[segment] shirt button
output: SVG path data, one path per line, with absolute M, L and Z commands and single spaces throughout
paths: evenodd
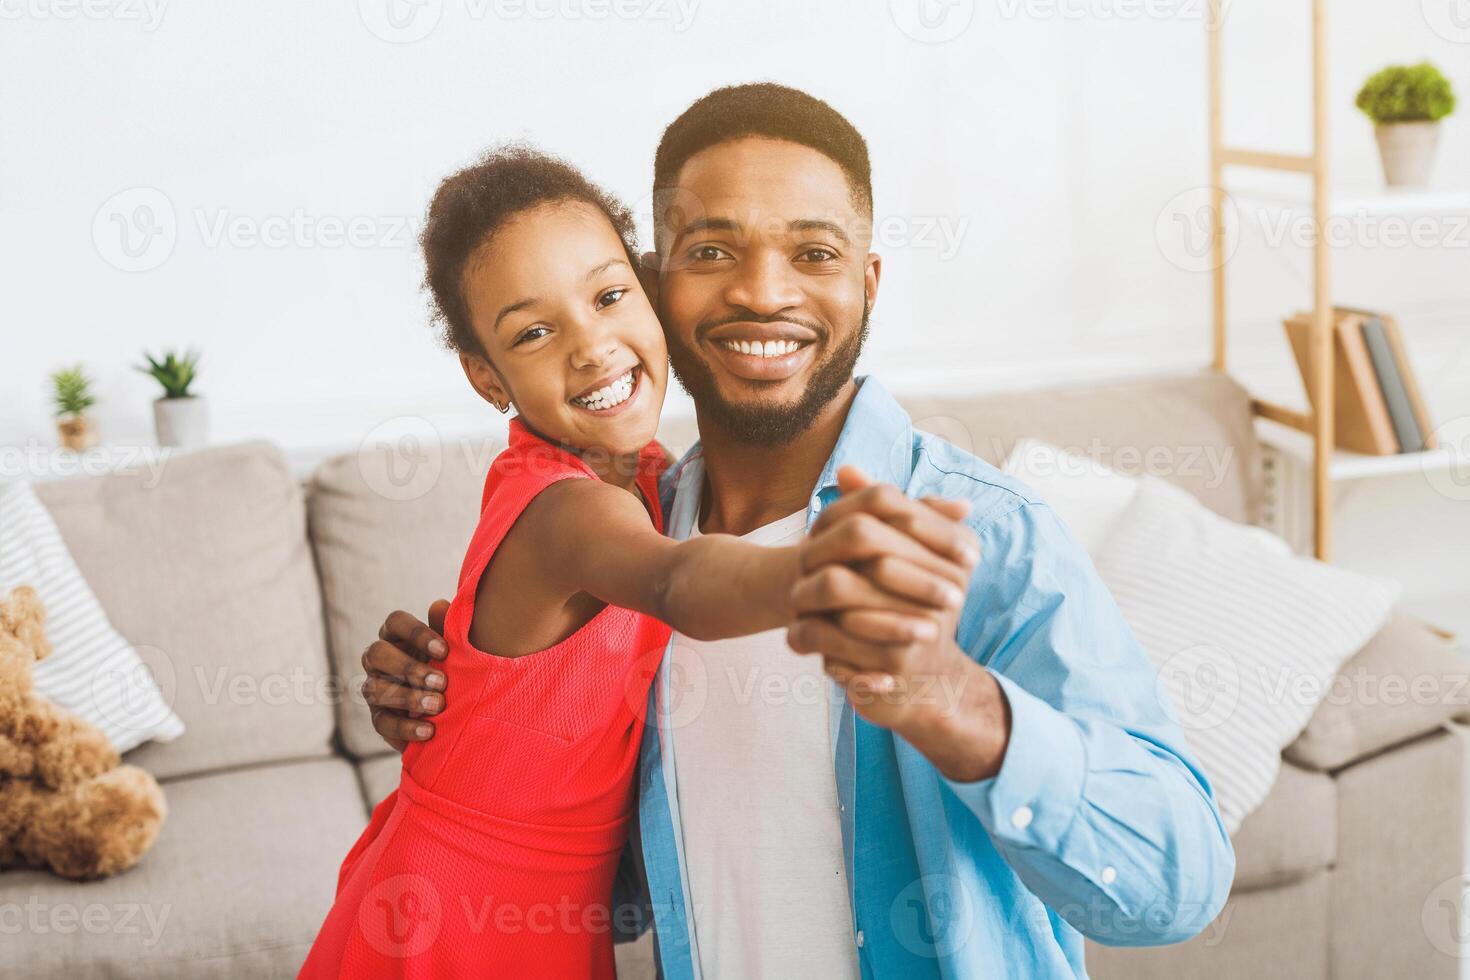
M 1112 884 L 1116 880 L 1117 874 L 1116 869 L 1110 865 L 1102 869 L 1101 874 L 1101 880 L 1103 884 L 1108 885 Z
M 1033 819 L 1034 814 L 1030 807 L 1023 805 L 1014 810 L 1011 816 L 1011 824 L 1017 829 L 1024 829 L 1030 825 Z
M 865 939 L 863 931 L 859 930 L 856 934 L 855 938 L 857 947 L 861 949 L 864 945 Z

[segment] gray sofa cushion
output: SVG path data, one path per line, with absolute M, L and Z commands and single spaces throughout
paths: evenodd
M 153 850 L 135 868 L 116 877 L 80 885 L 40 872 L 8 872 L 0 877 L 0 908 L 21 910 L 25 934 L 0 942 L 0 976 L 63 980 L 145 976 L 153 980 L 193 980 L 200 977 L 291 977 L 299 968 L 331 903 L 342 857 L 365 825 L 366 816 L 351 765 L 340 759 L 318 759 L 166 782 L 170 815 Z
M 1233 839 L 1237 862 L 1234 891 L 1240 893 L 1275 886 L 1301 878 L 1330 866 L 1336 858 L 1337 820 L 1337 796 L 1335 783 L 1329 776 L 1284 763 L 1270 793 L 1261 806 L 1246 818 Z
M 359 759 L 382 753 L 386 746 L 375 732 L 359 691 L 363 677 L 360 654 L 377 636 L 386 614 L 400 607 L 422 618 L 431 600 L 453 597 L 461 564 L 479 516 L 478 508 L 487 468 L 503 446 L 503 440 L 488 439 L 483 442 L 450 442 L 440 446 L 391 446 L 338 456 L 324 463 L 311 477 L 308 493 L 308 513 L 324 599 L 329 646 L 334 667 L 348 694 L 340 708 L 340 726 L 345 749 Z
M 357 765 L 366 805 L 370 810 L 399 785 L 401 766 L 401 757 L 396 751 L 359 761 Z
M 1397 613 L 1364 649 L 1347 662 L 1304 731 L 1284 752 L 1285 758 L 1304 767 L 1332 771 L 1391 746 L 1439 729 L 1448 719 L 1470 717 L 1470 660 L 1447 640 L 1421 622 Z
M 324 755 L 330 752 L 335 699 L 327 664 L 318 585 L 307 541 L 302 496 L 279 451 L 261 442 L 176 455 L 165 463 L 158 478 L 146 470 L 37 485 L 37 494 L 53 515 L 67 545 L 114 626 L 137 648 L 188 731 L 174 742 L 145 744 L 127 757 L 162 778 L 245 764 Z
M 918 428 L 931 431 L 999 466 L 1019 438 L 1029 436 L 1095 459 L 1110 468 L 1129 474 L 1150 473 L 1183 487 L 1216 512 L 1239 523 L 1259 523 L 1263 491 L 1259 445 L 1254 432 L 1248 393 L 1227 376 L 1209 370 L 1195 374 L 1066 389 L 1031 390 L 980 395 L 901 397 Z

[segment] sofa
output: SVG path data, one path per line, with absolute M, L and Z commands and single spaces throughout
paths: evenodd
M 433 598 L 451 595 L 495 437 L 399 452 L 380 445 L 324 461 L 303 480 L 271 444 L 249 443 L 175 455 L 162 467 L 38 484 L 37 490 L 115 626 L 137 647 L 189 730 L 173 743 L 144 745 L 126 756 L 161 779 L 171 812 L 155 848 L 132 871 L 81 885 L 29 870 L 0 874 L 0 977 L 282 977 L 294 975 L 332 898 L 339 860 L 397 777 L 397 757 L 375 736 L 359 693 L 361 652 L 393 607 L 421 612 Z M 1432 678 L 1443 699 L 1329 699 L 1286 753 L 1275 789 L 1236 835 L 1237 878 L 1225 912 L 1194 941 L 1159 949 L 1088 948 L 1093 978 L 1456 977 L 1459 901 L 1464 855 L 1465 744 L 1452 723 L 1465 707 L 1454 677 L 1465 670 L 1447 641 L 1425 625 L 1398 616 L 1344 669 Z M 1266 481 L 1245 392 L 1225 376 L 1208 372 L 1087 387 L 961 397 L 927 396 L 903 399 L 918 424 L 997 462 L 1022 435 L 1085 451 L 1125 471 L 1131 458 L 1194 493 L 1209 507 L 1237 521 L 1260 522 Z M 622 977 L 653 976 L 647 938 L 618 952 Z M 677 450 L 691 442 L 691 424 L 675 419 L 663 436 Z M 1224 466 L 1199 465 L 1206 452 Z

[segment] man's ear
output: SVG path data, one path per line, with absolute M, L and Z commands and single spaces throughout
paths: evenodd
M 497 371 L 483 355 L 470 353 L 461 353 L 459 357 L 464 372 L 471 385 L 482 398 L 493 405 L 501 412 L 506 412 L 511 404 L 511 398 L 507 387 Z
M 865 267 L 865 292 L 868 304 L 870 308 L 876 304 L 881 273 L 882 258 L 879 254 L 871 252 L 867 255 Z
M 659 286 L 659 273 L 661 266 L 661 261 L 657 252 L 652 251 L 641 254 L 639 267 L 636 271 L 640 284 L 648 299 L 651 306 L 657 310 Z

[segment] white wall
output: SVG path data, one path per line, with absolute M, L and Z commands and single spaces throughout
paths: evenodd
M 915 41 L 897 23 L 915 24 L 909 1 L 506 0 L 380 0 L 217 4 L 116 0 L 0 0 L 0 325 L 0 445 L 55 439 L 44 396 L 48 371 L 81 360 L 99 381 L 99 419 L 110 441 L 150 440 L 153 382 L 129 369 L 144 347 L 192 344 L 205 350 L 200 388 L 212 400 L 219 439 L 264 435 L 290 446 L 354 443 L 382 419 L 409 413 L 456 421 L 484 416 L 451 358 L 433 344 L 426 323 L 413 230 L 437 179 L 497 139 L 527 137 L 578 162 L 630 202 L 646 195 L 660 129 L 690 101 L 720 83 L 775 78 L 826 97 L 865 131 L 874 152 L 878 218 L 891 221 L 882 294 L 866 365 L 905 386 L 933 382 L 1203 358 L 1208 332 L 1208 276 L 1189 269 L 1169 208 L 1207 181 L 1203 0 L 924 0 L 966 30 L 944 44 Z M 1387 61 L 1434 57 L 1470 100 L 1470 45 L 1433 29 L 1437 0 L 1334 1 L 1335 166 L 1345 183 L 1373 187 L 1379 178 L 1370 128 L 1350 104 L 1365 74 Z M 1307 0 L 1236 0 L 1229 9 L 1230 132 L 1239 143 L 1307 148 Z M 1343 257 L 1340 298 L 1445 323 L 1470 312 L 1470 240 L 1435 252 L 1357 247 Z M 1248 235 L 1231 264 L 1236 314 L 1274 342 L 1276 316 L 1307 300 L 1307 254 L 1263 245 Z M 1470 187 L 1470 101 L 1445 129 L 1439 180 Z M 390 1 L 433 30 L 410 44 L 380 40 Z M 139 257 L 123 253 L 119 219 L 165 230 Z M 354 245 L 319 240 L 352 222 L 367 240 Z M 286 241 L 268 246 L 248 236 L 277 233 Z

